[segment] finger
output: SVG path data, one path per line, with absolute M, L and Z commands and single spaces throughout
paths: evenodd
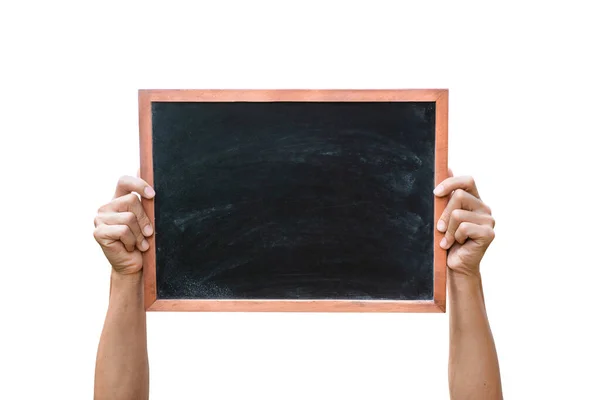
M 155 192 L 151 186 L 145 181 L 138 177 L 126 176 L 122 176 L 119 180 L 116 188 L 114 198 L 117 198 L 133 192 L 137 193 L 145 198 L 150 199 L 155 196 Z
M 451 213 L 457 209 L 461 209 L 483 213 L 491 214 L 490 208 L 478 198 L 467 192 L 462 189 L 455 190 L 441 216 L 437 223 L 437 229 L 441 232 L 445 232 L 447 229 Z
M 434 190 L 434 194 L 439 197 L 443 197 L 448 195 L 457 189 L 461 189 L 469 193 L 478 198 L 480 197 L 479 193 L 478 193 L 474 179 L 470 176 L 460 176 L 458 177 L 450 177 L 441 182 Z
M 495 223 L 494 218 L 488 214 L 478 213 L 461 209 L 455 209 L 450 215 L 450 217 L 447 230 L 444 237 L 440 242 L 440 246 L 445 249 L 449 249 L 455 242 L 455 234 L 460 224 L 466 222 L 488 226 L 494 229 Z
M 454 177 L 453 171 L 449 168 L 448 171 L 448 176 L 450 177 Z
M 98 210 L 98 214 L 114 212 L 120 213 L 121 212 L 132 212 L 136 217 L 139 225 L 142 231 L 145 236 L 150 236 L 153 232 L 152 224 L 144 211 L 141 203 L 138 197 L 132 193 L 116 198 L 109 203 L 103 206 Z
M 135 237 L 137 248 L 141 251 L 145 251 L 149 248 L 149 244 L 141 230 L 136 215 L 131 212 L 124 212 L 118 213 L 112 212 L 114 213 L 103 213 L 98 215 L 95 219 L 95 225 L 98 226 L 102 224 L 111 225 L 127 225 Z
M 486 248 L 488 247 L 495 237 L 495 232 L 490 226 L 486 225 L 479 225 L 469 222 L 464 222 L 459 225 L 456 231 L 455 238 L 458 243 L 463 244 L 465 243 L 467 239 L 470 239 Z
M 99 244 L 104 247 L 111 247 L 116 242 L 120 242 L 123 244 L 127 251 L 131 252 L 135 250 L 136 240 L 134 235 L 130 228 L 126 225 L 110 225 L 100 224 L 94 231 L 94 236 Z

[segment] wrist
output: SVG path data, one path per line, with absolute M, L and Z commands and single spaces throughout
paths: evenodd
M 459 290 L 481 290 L 482 284 L 481 280 L 481 276 L 479 272 L 475 272 L 467 274 L 449 269 L 448 272 L 448 277 L 450 286 Z
M 111 273 L 111 289 L 115 290 L 134 290 L 140 288 L 142 284 L 142 270 L 135 273 L 128 274 L 124 274 L 117 272 L 113 269 Z
M 458 271 L 448 268 L 448 276 L 453 278 L 457 280 L 466 281 L 479 281 L 481 280 L 481 276 L 479 270 L 466 272 Z

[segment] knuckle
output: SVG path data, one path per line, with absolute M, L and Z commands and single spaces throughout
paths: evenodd
M 462 220 L 463 214 L 463 210 L 459 209 L 455 209 L 451 212 L 450 217 L 456 221 L 458 221 Z
M 139 200 L 137 196 L 133 193 L 130 193 L 126 195 L 122 197 L 124 197 L 124 201 L 129 205 L 135 205 Z
M 123 186 L 128 182 L 129 178 L 130 177 L 126 175 L 122 175 L 118 180 L 118 186 Z
M 466 182 L 469 187 L 474 187 L 475 185 L 475 181 L 473 177 L 471 176 L 467 176 L 466 178 Z
M 120 225 L 118 229 L 118 232 L 121 237 L 126 237 L 129 232 L 129 227 L 124 225 Z
M 120 209 L 122 204 L 122 197 L 117 197 L 119 198 L 115 198 L 109 202 L 109 203 L 104 206 L 104 209 L 109 212 L 115 212 L 115 211 Z
M 134 213 L 132 212 L 125 212 L 125 220 L 127 224 L 133 224 L 135 223 L 137 219 Z
M 466 235 L 463 227 L 459 226 L 456 231 L 454 235 L 455 240 L 460 243 L 463 243 L 465 238 L 466 238 Z
M 466 196 L 466 192 L 462 189 L 456 189 L 453 196 L 458 200 L 464 200 L 465 196 Z
M 102 223 L 101 219 L 99 215 L 97 215 L 94 219 L 94 226 L 97 227 Z
M 451 212 L 448 210 L 444 210 L 441 215 L 440 218 L 440 220 L 444 221 L 447 227 L 449 225 L 450 221 Z
M 490 216 L 489 220 L 490 222 L 491 227 L 494 228 L 495 228 L 496 223 L 495 218 Z
M 141 226 L 145 226 L 143 225 L 148 224 L 150 221 L 142 207 L 139 214 L 140 224 Z

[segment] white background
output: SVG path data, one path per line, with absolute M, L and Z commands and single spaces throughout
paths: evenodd
M 95 354 L 108 300 L 109 267 L 91 234 L 96 208 L 110 200 L 118 176 L 136 173 L 138 162 L 137 88 L 450 88 L 450 164 L 457 174 L 472 174 L 497 221 L 497 237 L 482 264 L 487 307 L 499 354 L 505 399 L 600 399 L 598 273 L 598 229 L 600 85 L 598 55 L 600 32 L 595 2 L 412 2 L 403 3 L 280 1 L 270 5 L 254 0 L 237 4 L 216 0 L 183 6 L 170 1 L 157 6 L 149 2 L 2 2 L 0 9 L 0 213 L 0 399 L 83 399 L 92 397 Z M 266 314 L 150 313 L 148 319 L 152 399 L 447 399 L 448 315 Z

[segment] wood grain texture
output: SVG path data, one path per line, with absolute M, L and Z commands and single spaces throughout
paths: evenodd
M 152 137 L 152 127 L 151 100 L 148 92 L 140 90 L 138 99 L 139 103 L 139 124 L 140 146 L 140 177 L 146 181 L 150 186 L 154 187 L 153 168 Z M 156 284 L 156 257 L 155 234 L 148 239 L 149 245 L 149 250 L 143 253 L 144 298 L 144 305 L 147 310 L 155 302 L 157 297 Z M 146 214 L 155 227 L 155 219 L 154 200 L 149 200 L 142 197 L 142 205 Z
M 216 312 L 391 312 L 414 313 L 434 313 L 445 312 L 433 301 L 364 301 L 342 300 L 167 300 L 159 299 L 150 306 L 148 311 L 193 311 Z
M 447 90 L 439 89 L 372 90 L 190 90 L 172 90 L 151 89 L 139 91 L 151 101 L 186 102 L 225 102 L 232 101 L 271 102 L 294 101 L 337 102 L 376 102 L 399 101 L 436 101 Z
M 416 101 L 436 101 L 436 109 L 435 184 L 447 178 L 447 138 L 448 90 L 431 89 L 433 90 L 139 90 L 141 177 L 154 186 L 152 150 L 152 121 L 151 102 L 234 102 L 238 101 L 259 102 L 276 102 L 280 101 L 299 102 L 393 102 Z M 152 311 L 235 311 L 350 312 L 445 312 L 446 280 L 446 252 L 438 246 L 443 235 L 436 231 L 434 223 L 434 288 L 433 301 L 340 300 L 175 300 L 157 299 L 156 264 L 156 250 L 154 236 L 150 239 L 150 250 L 144 253 L 144 301 L 146 309 Z M 446 204 L 446 200 L 435 198 L 434 203 L 435 222 L 439 218 Z M 154 201 L 143 200 L 144 209 L 151 220 L 155 222 Z
M 447 251 L 441 248 L 439 244 L 444 235 L 436 229 L 436 225 L 440 217 L 448 202 L 447 197 L 443 198 L 436 197 L 434 201 L 434 301 L 444 313 L 446 309 L 446 283 L 447 261 Z M 435 185 L 437 185 L 448 177 L 448 90 L 441 90 L 436 101 L 436 130 Z

